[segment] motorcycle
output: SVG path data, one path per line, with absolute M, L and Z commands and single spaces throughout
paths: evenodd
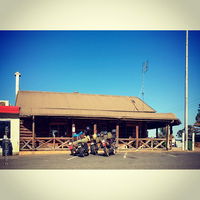
M 115 155 L 116 151 L 116 149 L 115 144 L 110 142 L 110 141 L 103 139 L 102 142 L 102 146 L 104 153 L 105 156 Z
M 77 151 L 76 152 L 79 157 L 82 157 L 90 155 L 89 154 L 89 149 L 87 143 L 79 142 L 77 147 Z
M 73 142 L 70 142 L 69 145 L 69 150 L 71 151 L 71 155 L 76 156 L 77 154 L 77 150 L 75 146 L 74 144 L 73 146 Z
M 96 155 L 98 154 L 99 147 L 98 146 L 99 141 L 100 141 L 98 136 L 96 135 L 98 134 L 93 134 L 91 138 L 90 151 L 91 154 Z
M 103 149 L 105 157 L 106 156 L 115 155 L 116 151 L 116 147 L 115 144 L 116 144 L 115 140 L 115 136 L 110 132 L 104 132 L 100 135 L 102 136 L 101 144 L 101 148 Z
M 77 142 L 80 138 L 81 140 L 81 135 L 83 135 L 83 132 L 82 131 L 78 133 L 74 133 L 72 136 L 72 139 L 70 143 L 69 144 L 69 150 L 71 151 L 71 155 L 76 156 L 77 154 Z
M 85 136 L 84 137 L 83 132 L 79 132 L 81 133 L 75 134 L 73 136 L 73 141 L 69 143 L 69 148 L 71 152 L 71 155 L 76 156 L 76 155 L 80 157 L 83 157 L 89 155 L 89 150 L 87 142 L 91 139 L 87 136 Z

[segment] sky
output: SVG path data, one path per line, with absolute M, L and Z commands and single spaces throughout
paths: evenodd
M 20 87 L 21 90 L 61 92 L 72 92 L 76 91 L 81 93 L 98 94 L 136 96 L 142 98 L 141 94 L 142 82 L 142 67 L 144 62 L 148 59 L 148 70 L 144 75 L 144 101 L 160 113 L 174 113 L 181 120 L 182 124 L 174 128 L 175 133 L 184 126 L 184 93 L 185 87 L 184 83 L 185 79 L 185 45 L 186 31 L 0 31 L 0 100 L 9 100 L 12 105 L 15 105 L 15 81 L 14 72 L 21 72 Z M 199 79 L 200 75 L 200 31 L 189 31 L 189 124 L 194 124 L 200 99 Z

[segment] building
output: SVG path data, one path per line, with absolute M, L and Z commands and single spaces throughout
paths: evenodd
M 195 147 L 196 147 L 200 148 L 200 121 L 196 121 L 194 125 L 193 126 L 195 130 Z
M 179 119 L 172 113 L 158 113 L 152 108 L 137 97 L 105 95 L 82 94 L 77 92 L 73 93 L 43 92 L 35 91 L 18 91 L 16 99 L 16 106 L 20 107 L 20 150 L 66 149 L 73 132 L 78 132 L 88 126 L 92 128 L 94 132 L 99 132 L 102 130 L 109 130 L 116 129 L 117 141 L 117 145 L 122 148 L 126 147 L 139 149 L 142 148 L 170 148 L 170 139 L 172 135 L 173 127 L 181 123 Z M 148 130 L 161 128 L 161 126 L 165 128 L 167 133 L 165 138 L 148 138 Z
M 19 130 L 19 107 L 15 106 L 2 105 L 4 106 L 0 106 L 0 145 L 5 134 L 9 138 L 12 144 L 13 150 L 13 154 L 19 154 Z M 1 154 L 2 152 L 2 148 L 0 148 Z M 2 102 L 1 100 L 0 102 Z

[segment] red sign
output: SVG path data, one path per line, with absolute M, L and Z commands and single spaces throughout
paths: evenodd
M 17 106 L 0 106 L 0 113 L 10 113 L 19 114 L 19 107 Z

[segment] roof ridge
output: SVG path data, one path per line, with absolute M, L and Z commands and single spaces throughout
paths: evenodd
M 55 107 L 56 108 L 52 107 L 50 108 L 46 107 L 48 108 L 44 107 L 42 108 L 38 107 L 41 109 L 48 109 L 55 110 L 53 109 L 62 110 L 80 110 L 95 111 L 103 111 L 118 112 L 126 112 L 124 113 L 128 112 L 133 113 L 131 112 L 135 112 L 139 113 L 137 112 L 144 113 L 155 113 L 152 111 L 142 111 L 136 110 L 138 111 L 131 110 L 127 111 L 129 110 L 116 110 L 102 109 L 94 109 L 80 108 L 70 108 L 64 107 L 66 108 L 59 107 L 61 108 Z
M 102 94 L 91 94 L 87 93 L 71 92 L 59 92 L 43 91 L 39 91 L 23 90 L 18 91 L 21 93 L 27 92 L 28 93 L 52 93 L 56 94 L 54 93 L 63 94 L 73 94 L 78 95 L 76 94 L 84 95 L 99 96 L 107 96 L 112 97 L 110 96 L 115 97 L 123 97 L 128 98 L 126 97 L 131 98 L 139 98 L 135 96 L 122 95 L 118 95 Z

